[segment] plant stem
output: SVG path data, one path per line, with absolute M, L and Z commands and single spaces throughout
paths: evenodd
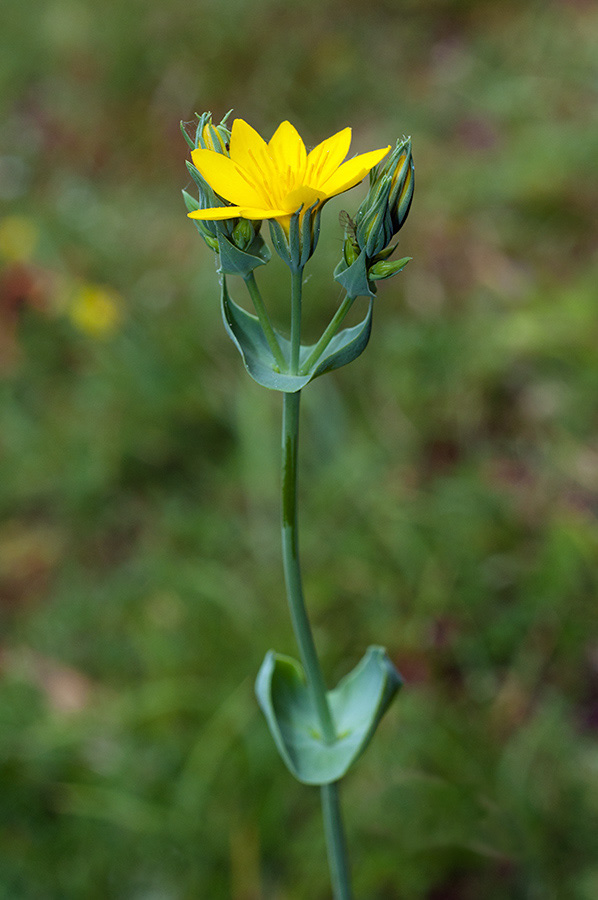
M 299 367 L 300 354 L 302 298 L 302 288 L 303 268 L 291 269 L 292 274 L 291 289 L 291 354 L 290 373 L 294 375 L 298 373 Z
M 297 484 L 300 392 L 283 394 L 282 461 L 282 542 L 284 574 L 290 613 L 311 700 L 317 713 L 323 739 L 327 743 L 335 742 L 336 734 L 326 692 L 326 688 L 315 645 L 304 598 L 300 565 L 297 505 Z M 331 878 L 335 900 L 351 900 L 351 895 L 345 838 L 336 784 L 321 786 L 321 797 Z M 292 271 L 291 312 L 291 374 L 298 373 L 301 345 L 302 267 Z
M 329 865 L 333 890 L 333 896 L 339 900 L 351 900 L 352 895 L 347 851 L 339 799 L 339 782 L 321 786 L 321 801 L 328 852 Z
M 301 374 L 306 374 L 322 354 L 336 333 L 346 315 L 354 302 L 355 298 L 347 295 L 333 317 L 331 321 L 318 341 L 307 359 L 301 367 Z
M 283 394 L 282 473 L 282 544 L 284 573 L 290 612 L 311 699 L 317 712 L 323 737 L 326 742 L 332 743 L 336 736 L 326 694 L 326 689 L 315 646 L 304 599 L 299 554 L 297 506 L 297 462 L 300 400 L 300 392 Z
M 279 367 L 282 372 L 286 372 L 287 368 L 287 362 L 283 354 L 257 284 L 252 270 L 244 279 L 249 292 L 266 339 Z
M 295 393 L 283 395 L 282 438 L 282 553 L 288 602 L 295 634 L 311 700 L 317 712 L 323 738 L 328 743 L 332 743 L 336 737 L 324 681 L 305 604 L 299 556 L 299 538 L 297 516 L 297 453 L 299 441 L 299 412 L 300 390 Z M 343 826 L 336 784 L 326 784 L 321 787 L 322 810 L 332 885 L 335 900 L 351 900 L 351 889 L 349 881 L 349 867 Z
M 282 465 L 282 543 L 285 580 L 290 613 L 311 700 L 316 710 L 323 738 L 328 743 L 334 742 L 336 736 L 323 677 L 317 654 L 303 594 L 299 552 L 297 505 L 297 474 L 300 392 L 283 394 Z M 321 786 L 321 798 L 334 900 L 351 900 L 347 854 L 336 783 Z

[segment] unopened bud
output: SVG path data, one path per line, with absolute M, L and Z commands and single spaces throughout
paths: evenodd
M 228 147 L 230 139 L 230 132 L 226 127 L 225 123 L 229 113 L 225 116 L 219 125 L 213 125 L 211 113 L 208 112 L 201 115 L 198 122 L 196 133 L 196 145 L 198 148 L 211 150 L 228 156 Z
M 343 256 L 347 266 L 351 266 L 358 257 L 360 252 L 359 247 L 354 240 L 350 238 L 346 238 L 343 245 Z
M 406 219 L 410 208 L 414 190 L 414 167 L 411 150 L 411 139 L 407 138 L 399 141 L 379 174 L 390 176 L 391 180 L 391 186 L 389 196 L 389 210 L 392 222 L 393 234 L 397 233 Z
M 373 183 L 356 216 L 356 236 L 359 247 L 366 252 L 367 258 L 373 258 L 389 244 L 393 236 L 391 218 L 389 212 L 389 196 L 391 188 L 391 178 L 384 175 Z
M 371 280 L 382 280 L 391 277 L 401 271 L 412 258 L 408 257 L 393 262 L 386 260 L 376 262 L 368 271 L 368 278 Z
M 235 225 L 232 232 L 232 242 L 241 250 L 245 250 L 250 247 L 261 225 L 261 221 L 254 222 L 246 219 L 239 219 Z

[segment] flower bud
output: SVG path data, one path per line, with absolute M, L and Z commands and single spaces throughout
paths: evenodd
M 244 251 L 250 247 L 260 229 L 261 221 L 257 220 L 237 219 L 232 231 L 231 239 L 237 248 Z
M 414 167 L 411 150 L 411 139 L 407 138 L 397 142 L 396 146 L 389 158 L 380 171 L 379 177 L 390 176 L 391 184 L 388 201 L 393 231 L 395 235 L 405 222 L 411 205 L 414 189 Z
M 344 209 L 339 213 L 339 223 L 344 226 L 344 234 L 345 238 L 343 246 L 343 257 L 347 267 L 351 266 L 360 255 L 361 249 L 357 241 L 356 230 L 356 223 Z
M 369 268 L 367 277 L 371 280 L 382 280 L 391 277 L 401 271 L 412 258 L 408 257 L 393 262 L 386 260 L 379 261 Z
M 360 249 L 365 251 L 368 259 L 373 260 L 383 254 L 406 219 L 413 195 L 414 183 L 414 169 L 411 152 L 411 139 L 404 139 L 398 142 L 386 163 L 381 163 L 370 172 L 370 188 L 356 215 L 356 238 Z
M 228 147 L 230 139 L 230 132 L 226 127 L 225 123 L 230 112 L 225 116 L 219 125 L 215 126 L 212 122 L 212 117 L 210 112 L 201 115 L 198 121 L 195 140 L 196 147 L 228 155 Z
M 346 238 L 343 245 L 343 255 L 345 263 L 349 268 L 356 260 L 360 254 L 359 248 L 355 241 L 350 238 Z
M 359 209 L 356 218 L 356 238 L 360 249 L 365 251 L 368 258 L 372 258 L 387 247 L 393 236 L 391 217 L 389 211 L 389 196 L 392 185 L 391 178 L 387 175 L 383 175 L 375 180 Z

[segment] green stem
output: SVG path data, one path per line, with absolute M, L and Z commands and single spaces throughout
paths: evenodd
M 271 350 L 281 371 L 286 373 L 287 367 L 287 362 L 283 354 L 257 284 L 252 270 L 244 279 L 251 297 L 253 303 L 265 336 Z
M 334 896 L 335 900 L 351 900 L 352 895 L 348 859 L 338 792 L 338 782 L 321 786 L 321 798 L 323 815 L 328 851 L 328 857 Z
M 283 423 L 282 446 L 283 461 L 282 484 L 282 541 L 284 573 L 290 612 L 311 699 L 317 712 L 325 742 L 332 743 L 336 736 L 326 694 L 326 689 L 315 646 L 304 599 L 299 554 L 297 507 L 297 463 L 300 392 L 283 394 Z
M 300 356 L 302 297 L 302 290 L 303 268 L 301 267 L 297 269 L 292 269 L 291 296 L 291 354 L 290 373 L 294 375 L 298 374 Z
M 297 474 L 300 392 L 283 394 L 282 467 L 282 540 L 284 573 L 290 613 L 311 700 L 316 710 L 323 738 L 328 744 L 337 739 L 326 692 L 326 688 L 317 654 L 303 594 L 299 552 L 297 505 Z M 347 854 L 336 785 L 322 785 L 321 797 L 334 900 L 351 900 Z
M 320 357 L 334 336 L 351 307 L 355 299 L 347 294 L 331 321 L 318 341 L 307 359 L 301 367 L 301 374 L 307 374 L 313 365 Z

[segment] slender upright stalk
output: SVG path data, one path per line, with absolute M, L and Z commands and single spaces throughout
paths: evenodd
M 351 307 L 356 298 L 347 295 L 341 304 L 327 327 L 310 354 L 301 367 L 301 373 L 308 373 L 311 367 L 320 357 L 336 333 Z
M 311 700 L 317 712 L 322 735 L 326 742 L 334 741 L 336 734 L 327 698 L 325 684 L 320 666 L 304 599 L 300 566 L 297 509 L 297 460 L 299 424 L 300 392 L 283 394 L 282 467 L 282 543 L 285 580 L 290 613 Z M 349 868 L 342 820 L 336 783 L 321 786 L 321 798 L 334 900 L 351 900 Z
M 301 332 L 302 290 L 303 267 L 292 270 L 291 293 L 291 355 L 290 374 L 297 374 L 299 369 Z
M 246 275 L 245 280 L 248 290 L 268 344 L 279 367 L 282 372 L 286 371 L 287 363 L 285 359 L 258 287 L 253 271 Z
M 311 700 L 317 713 L 323 739 L 330 744 L 337 738 L 326 692 L 326 687 L 319 662 L 305 603 L 300 566 L 297 507 L 297 474 L 300 392 L 283 394 L 282 463 L 282 543 L 284 572 L 290 613 Z M 321 797 L 332 885 L 335 900 L 351 900 L 351 894 L 346 846 L 336 784 L 321 786 Z M 299 361 L 302 271 L 293 272 L 292 298 L 291 373 L 297 373 Z
M 351 900 L 352 895 L 346 843 L 344 833 L 339 797 L 339 782 L 321 786 L 321 801 L 328 852 L 329 865 L 333 890 L 333 896 L 339 900 Z
M 335 731 L 326 694 L 326 689 L 315 646 L 304 599 L 299 554 L 297 511 L 297 461 L 299 422 L 300 392 L 283 394 L 282 470 L 282 544 L 284 573 L 290 612 L 311 699 L 317 712 L 324 741 L 331 743 L 335 740 Z

